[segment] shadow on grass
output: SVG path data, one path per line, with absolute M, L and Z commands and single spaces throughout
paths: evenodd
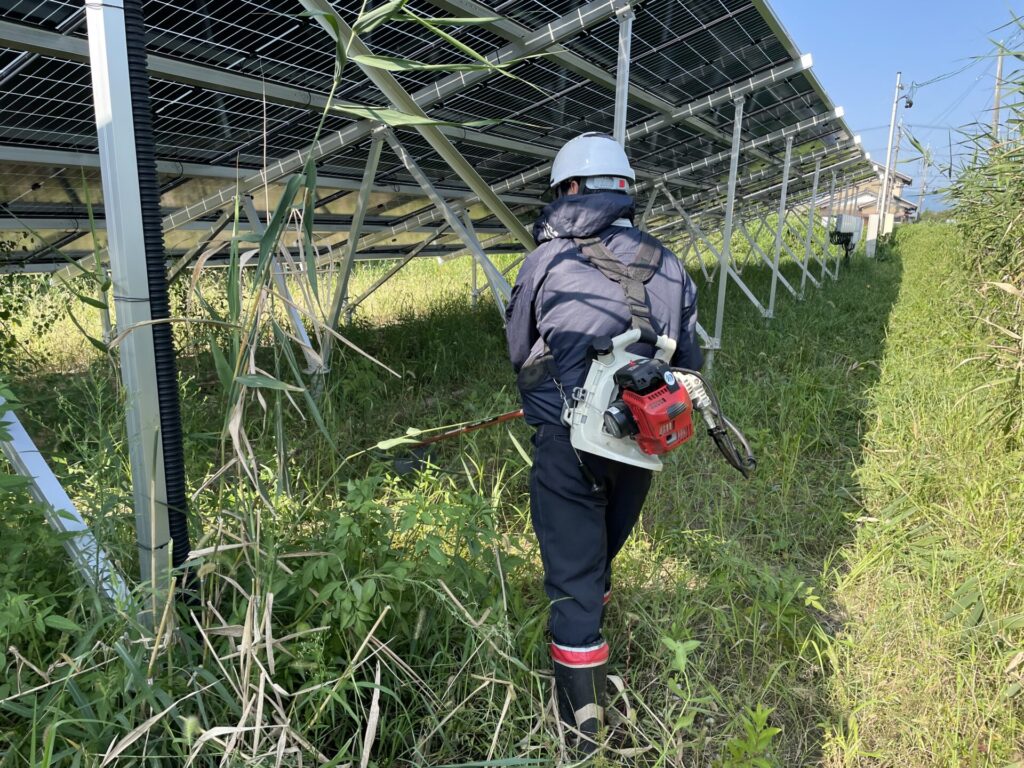
M 729 285 L 723 347 L 715 362 L 713 379 L 726 412 L 749 436 L 760 464 L 748 483 L 725 465 L 707 440 L 682 454 L 656 483 L 644 521 L 658 557 L 685 575 L 659 598 L 669 612 L 661 631 L 677 640 L 696 639 L 702 642 L 697 673 L 719 710 L 734 714 L 761 703 L 774 708 L 771 724 L 783 728 L 776 753 L 786 765 L 817 763 L 822 724 L 833 720 L 828 701 L 826 648 L 844 621 L 831 600 L 837 555 L 852 539 L 859 510 L 856 470 L 859 464 L 867 395 L 878 379 L 889 314 L 899 292 L 903 267 L 897 255 L 885 261 L 858 259 L 842 266 L 839 282 L 826 278 L 819 290 L 808 283 L 805 301 L 797 301 L 780 286 L 773 320 L 767 322 L 733 283 Z M 771 274 L 768 268 L 746 267 L 741 278 L 766 305 Z M 714 291 L 701 288 L 703 316 L 712 318 Z M 798 288 L 800 267 L 791 263 L 783 274 Z M 644 600 L 646 584 L 640 583 L 628 600 Z M 699 765 L 707 757 L 699 752 L 691 756 Z M 657 632 L 644 639 L 654 643 Z

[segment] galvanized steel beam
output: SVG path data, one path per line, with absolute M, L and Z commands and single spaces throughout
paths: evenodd
M 120 346 L 120 364 L 125 395 L 126 427 L 141 578 L 147 589 L 143 613 L 150 623 L 159 615 L 170 590 L 171 542 L 168 517 L 168 496 L 164 470 L 164 452 L 148 276 L 146 267 L 142 204 L 137 158 L 127 50 L 124 7 L 121 0 L 86 5 L 92 91 L 100 153 L 104 199 L 110 209 L 111 226 L 108 235 L 112 286 L 117 322 L 124 336 Z
M 772 277 L 767 318 L 774 318 L 774 310 L 777 287 L 780 275 L 779 268 L 784 222 L 787 209 L 787 197 L 791 165 L 793 142 L 792 136 L 787 139 L 777 219 L 772 266 Z M 786 281 L 786 286 L 795 297 L 796 292 Z
M 812 251 L 811 244 L 815 221 L 817 214 L 816 208 L 818 188 L 821 169 L 821 159 L 816 161 L 812 184 L 812 189 L 810 205 L 808 207 L 808 217 L 806 235 L 806 247 L 804 261 L 802 266 L 804 270 L 801 281 L 801 297 L 803 297 L 807 278 L 810 277 L 809 270 Z
M 215 67 L 201 65 L 157 55 L 151 54 L 147 56 L 147 68 L 151 76 L 158 79 L 181 83 L 208 90 L 296 108 L 322 112 L 330 106 L 327 94 L 237 74 Z M 0 47 L 32 52 L 61 60 L 89 63 L 87 40 L 12 22 L 0 21 Z M 482 146 L 544 158 L 553 158 L 555 150 L 530 142 L 522 141 L 455 126 L 439 126 L 439 130 L 451 138 Z
M 373 121 L 363 120 L 316 141 L 311 148 L 298 151 L 271 163 L 265 168 L 245 178 L 238 184 L 228 187 L 165 218 L 164 225 L 165 231 L 220 208 L 236 194 L 245 193 L 286 176 L 300 171 L 310 156 L 316 161 L 365 138 L 376 125 Z M 594 0 L 539 29 L 533 31 L 521 42 L 506 46 L 487 56 L 487 60 L 497 64 L 549 48 L 608 18 L 614 11 L 613 0 Z M 476 82 L 485 79 L 493 74 L 485 69 L 453 73 L 407 96 L 413 100 L 417 108 L 422 110 Z
M 73 563 L 87 584 L 121 608 L 129 608 L 130 595 L 126 579 L 98 542 L 72 501 L 13 411 L 0 412 L 0 426 L 7 434 L 7 440 L 0 440 L 0 450 L 10 463 L 15 473 L 29 480 L 28 491 L 41 506 L 46 519 L 53 529 L 64 535 L 63 544 Z M 8 404 L 0 395 L 0 410 Z
M 452 232 L 472 250 L 475 259 L 484 271 L 496 305 L 504 316 L 504 309 L 511 296 L 511 287 L 502 274 L 489 259 L 473 233 L 468 230 L 457 214 L 449 205 L 433 188 L 429 180 L 409 153 L 390 130 L 386 130 L 383 135 L 395 153 L 406 168 L 428 194 L 435 206 L 439 209 Z
M 616 71 L 615 105 L 613 135 L 616 141 L 625 147 L 629 95 L 632 28 L 635 15 L 628 2 L 617 11 L 617 19 L 619 26 L 618 53 Z
M 734 101 L 733 134 L 723 237 L 723 242 L 719 262 L 720 267 L 714 331 L 714 337 L 720 349 L 722 343 L 726 294 L 731 256 L 731 241 L 741 142 L 742 121 L 745 98 L 741 96 Z M 710 374 L 713 364 L 714 350 L 710 350 L 706 363 L 707 370 Z

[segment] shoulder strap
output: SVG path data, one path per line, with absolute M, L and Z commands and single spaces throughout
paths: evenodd
M 626 303 L 631 315 L 631 327 L 640 329 L 643 338 L 651 344 L 658 335 L 652 324 L 650 310 L 647 304 L 647 294 L 645 285 L 655 273 L 661 261 L 662 249 L 647 235 L 643 234 L 637 259 L 633 264 L 627 265 L 610 252 L 599 237 L 578 238 L 574 241 L 585 258 L 589 260 L 605 277 L 618 283 L 624 292 Z

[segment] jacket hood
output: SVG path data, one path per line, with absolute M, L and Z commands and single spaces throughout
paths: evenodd
M 586 194 L 572 195 L 559 198 L 545 206 L 534 225 L 533 234 L 536 241 L 541 243 L 557 238 L 573 238 L 594 236 L 601 232 L 618 219 L 623 218 L 632 219 L 634 214 L 634 197 L 617 192 L 598 192 Z

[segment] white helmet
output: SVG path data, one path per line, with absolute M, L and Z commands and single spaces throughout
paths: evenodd
M 635 175 L 623 148 L 614 138 L 605 134 L 590 132 L 571 139 L 559 150 L 552 164 L 550 182 L 551 188 L 568 179 L 579 177 L 585 178 L 587 188 L 628 191 L 628 184 L 625 180 L 635 181 Z

